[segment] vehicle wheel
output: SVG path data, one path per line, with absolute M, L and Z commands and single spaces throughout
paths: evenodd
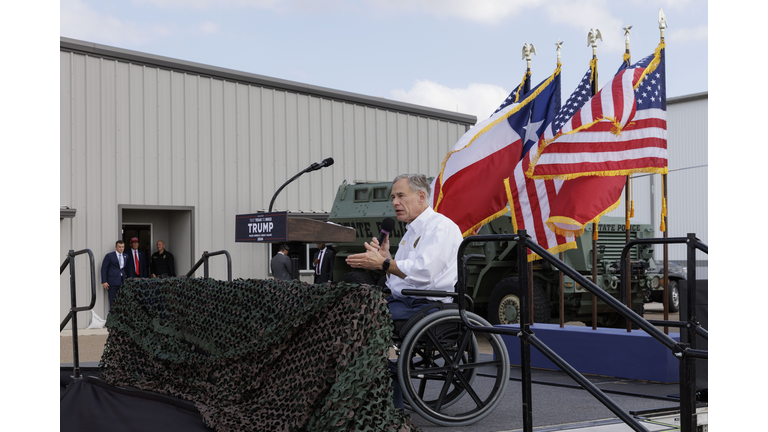
M 678 312 L 680 307 L 680 297 L 679 293 L 678 282 L 674 280 L 670 280 L 668 287 L 668 294 L 669 298 L 668 305 L 669 312 Z
M 339 280 L 341 282 L 360 284 L 374 285 L 375 286 L 377 282 L 374 278 L 369 272 L 361 271 L 351 271 L 341 276 Z
M 398 379 L 407 405 L 428 421 L 441 426 L 466 426 L 481 420 L 491 413 L 498 405 L 505 392 L 509 379 L 509 357 L 504 343 L 499 335 L 489 333 L 467 331 L 456 310 L 442 310 L 424 317 L 411 329 L 404 339 L 398 364 Z M 490 323 L 472 312 L 466 312 L 467 319 L 474 325 L 490 327 Z M 478 341 L 482 341 L 482 346 L 490 346 L 493 354 L 481 354 Z M 485 385 L 473 387 L 473 383 L 482 379 Z
M 488 316 L 490 323 L 494 325 L 519 323 L 521 314 L 520 305 L 520 289 L 517 277 L 511 277 L 501 280 L 494 288 L 489 299 L 488 310 Z M 535 279 L 533 285 L 534 307 L 534 322 L 549 323 L 551 318 L 550 305 L 543 287 Z

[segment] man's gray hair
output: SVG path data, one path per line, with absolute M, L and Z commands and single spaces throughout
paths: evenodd
M 413 192 L 418 193 L 418 191 L 424 191 L 428 200 L 431 195 L 431 188 L 430 184 L 425 175 L 421 174 L 401 174 L 394 179 L 392 183 L 393 184 L 402 179 L 408 179 L 409 186 L 410 186 Z

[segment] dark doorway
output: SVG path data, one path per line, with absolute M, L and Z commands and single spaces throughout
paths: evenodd
M 152 253 L 152 225 L 136 224 L 131 224 L 129 225 L 123 225 L 123 239 L 125 243 L 125 251 L 130 254 L 131 246 L 130 239 L 136 236 L 139 240 L 139 245 L 138 249 L 143 252 L 146 258 L 147 266 Z

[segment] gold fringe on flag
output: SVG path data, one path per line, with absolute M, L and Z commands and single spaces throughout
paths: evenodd
M 520 97 L 520 93 L 523 91 L 525 82 L 530 79 L 531 75 L 531 71 L 527 71 L 524 75 L 523 79 L 518 87 L 518 90 L 515 95 L 515 99 L 513 103 L 517 103 L 518 102 Z
M 571 218 L 562 216 L 551 216 L 545 221 L 550 230 L 560 235 L 578 237 L 584 233 L 586 225 L 590 223 L 598 223 L 601 217 L 619 207 L 621 201 L 620 197 L 617 201 L 599 214 L 595 216 L 592 220 L 588 221 L 583 224 Z M 571 225 L 578 228 L 569 229 L 558 226 L 557 223 L 565 225 Z

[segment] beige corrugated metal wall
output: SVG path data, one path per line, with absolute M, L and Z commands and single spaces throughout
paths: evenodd
M 267 278 L 268 245 L 234 242 L 235 215 L 267 210 L 274 191 L 288 179 L 315 162 L 334 157 L 334 166 L 304 175 L 284 189 L 275 201 L 274 211 L 329 213 L 337 190 L 343 180 L 389 180 L 406 171 L 437 175 L 442 158 L 474 121 L 474 117 L 456 113 L 440 117 L 440 110 L 411 106 L 426 111 L 435 111 L 435 116 L 422 115 L 396 110 L 377 106 L 374 97 L 365 103 L 344 100 L 342 91 L 337 99 L 241 82 L 170 68 L 158 67 L 135 61 L 62 49 L 60 56 L 61 101 L 61 204 L 78 210 L 74 218 L 61 220 L 62 262 L 68 249 L 91 249 L 95 254 L 98 298 L 95 312 L 104 318 L 108 302 L 100 284 L 99 268 L 105 254 L 114 250 L 114 243 L 120 235 L 118 206 L 194 206 L 195 261 L 205 251 L 228 250 L 232 256 L 233 278 Z M 78 257 L 78 303 L 87 304 L 90 293 L 87 260 Z M 61 277 L 62 319 L 70 306 L 67 272 Z M 226 279 L 225 259 L 212 259 L 211 277 Z M 81 318 L 80 328 L 90 320 Z

